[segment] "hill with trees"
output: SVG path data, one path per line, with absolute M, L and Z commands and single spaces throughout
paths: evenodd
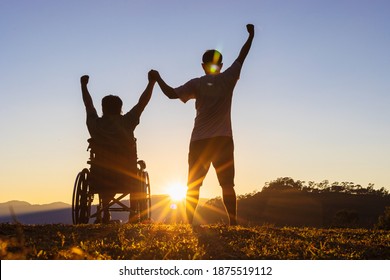
M 390 207 L 390 193 L 384 188 L 375 190 L 373 184 L 363 187 L 350 182 L 335 182 L 330 184 L 327 180 L 317 183 L 311 181 L 307 183 L 284 176 L 266 184 L 261 191 L 243 195 L 238 197 L 238 214 L 241 225 L 256 225 L 271 224 L 277 226 L 304 226 L 330 228 L 328 227 L 371 228 L 375 226 L 380 216 L 384 214 L 386 207 Z M 207 223 L 226 222 L 227 218 L 220 197 L 208 201 L 203 207 L 198 208 L 198 213 Z

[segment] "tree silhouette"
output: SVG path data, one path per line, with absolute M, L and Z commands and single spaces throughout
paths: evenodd
M 311 181 L 307 182 L 286 177 L 281 177 L 266 183 L 261 191 L 238 196 L 238 216 L 241 224 L 253 225 L 272 224 L 279 226 L 301 226 L 324 227 L 359 227 L 372 228 L 378 220 L 379 216 L 384 213 L 385 206 L 390 206 L 390 194 L 385 188 L 374 189 L 374 184 L 370 184 L 366 187 L 350 182 L 339 182 L 329 183 L 328 179 L 318 183 Z M 197 210 L 203 218 L 205 222 L 214 223 L 224 222 L 227 218 L 224 214 L 222 199 L 218 197 L 209 201 Z M 385 224 L 386 219 L 390 220 L 390 209 L 388 214 L 384 214 L 380 224 Z

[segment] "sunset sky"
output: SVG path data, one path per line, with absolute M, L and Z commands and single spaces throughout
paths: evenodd
M 247 38 L 246 23 L 255 24 L 255 38 L 234 93 L 232 114 L 236 164 L 236 193 L 242 194 L 261 190 L 265 183 L 284 176 L 305 181 L 353 182 L 365 186 L 372 182 L 376 188 L 390 188 L 390 0 L 310 0 L 194 1 L 172 0 L 162 1 L 140 0 L 131 1 L 75 0 L 0 0 L 0 202 L 23 200 L 36 204 L 60 201 L 70 203 L 75 175 L 87 165 L 87 131 L 79 81 L 81 75 L 90 74 L 89 88 L 99 115 L 101 98 L 108 94 L 119 95 L 124 101 L 124 113 L 134 106 L 147 83 L 147 71 L 157 69 L 167 83 L 175 87 L 202 75 L 201 56 L 206 49 L 215 48 L 223 52 L 225 69 L 233 62 Z M 152 194 L 163 194 L 175 184 L 186 185 L 188 145 L 195 115 L 194 101 L 184 103 L 166 98 L 156 84 L 151 101 L 145 110 L 135 133 L 138 140 L 138 157 L 146 161 L 152 184 Z M 201 191 L 202 198 L 222 195 L 214 172 L 211 168 Z

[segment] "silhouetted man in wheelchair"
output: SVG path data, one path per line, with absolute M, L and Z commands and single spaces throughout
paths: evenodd
M 102 223 L 109 223 L 111 218 L 108 206 L 110 202 L 115 196 L 116 193 L 123 191 L 123 189 L 130 189 L 130 207 L 129 222 L 135 222 L 138 193 L 137 192 L 138 181 L 137 172 L 137 159 L 136 140 L 134 136 L 134 130 L 139 123 L 141 114 L 150 100 L 155 82 L 149 72 L 148 77 L 148 83 L 146 88 L 140 97 L 138 103 L 126 114 L 122 115 L 122 100 L 117 96 L 111 95 L 105 96 L 102 100 L 102 108 L 103 116 L 99 117 L 95 108 L 90 94 L 87 87 L 89 80 L 89 76 L 85 75 L 80 78 L 83 101 L 85 105 L 87 116 L 86 122 L 91 138 L 88 140 L 90 144 L 89 148 L 93 151 L 94 158 L 91 159 L 90 180 L 90 184 L 93 188 L 94 192 L 99 194 L 99 198 L 103 208 L 103 214 Z M 96 222 L 101 222 L 98 217 Z

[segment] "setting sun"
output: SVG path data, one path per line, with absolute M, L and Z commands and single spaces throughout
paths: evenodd
M 168 189 L 167 190 L 168 195 L 170 196 L 171 200 L 176 201 L 180 201 L 184 199 L 185 199 L 186 195 L 187 187 L 179 183 L 175 183 L 171 185 L 170 185 Z

